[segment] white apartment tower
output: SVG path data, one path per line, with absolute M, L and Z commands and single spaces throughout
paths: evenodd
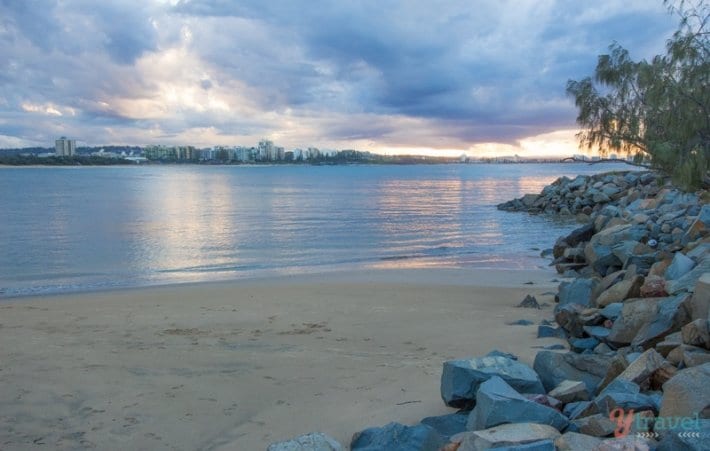
M 74 156 L 76 153 L 76 140 L 67 139 L 66 137 L 62 137 L 55 141 L 55 154 L 58 156 Z

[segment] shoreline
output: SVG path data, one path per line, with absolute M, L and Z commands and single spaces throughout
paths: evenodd
M 2 343 L 0 381 L 5 388 L 0 398 L 5 407 L 0 445 L 5 449 L 21 449 L 39 442 L 58 448 L 95 447 L 202 449 L 264 449 L 270 442 L 284 440 L 307 430 L 320 430 L 346 443 L 354 432 L 391 421 L 415 422 L 424 416 L 455 411 L 443 405 L 437 391 L 442 363 L 449 358 L 480 355 L 494 348 L 519 355 L 522 362 L 531 363 L 538 346 L 560 342 L 555 338 L 536 339 L 536 327 L 507 325 L 511 321 L 526 319 L 537 322 L 552 315 L 552 297 L 554 273 L 545 271 L 436 269 L 354 271 L 221 282 L 204 282 L 81 294 L 14 298 L 0 302 Z M 550 305 L 540 310 L 515 308 L 527 293 Z

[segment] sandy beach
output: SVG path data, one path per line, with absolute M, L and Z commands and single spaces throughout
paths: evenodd
M 508 322 L 526 318 L 535 322 L 552 317 L 552 294 L 547 294 L 557 286 L 553 271 L 414 269 L 350 272 L 217 283 L 172 286 L 83 294 L 0 300 L 0 448 L 4 450 L 37 449 L 213 449 L 264 450 L 269 443 L 312 431 L 326 432 L 347 445 L 353 432 L 394 421 L 414 424 L 424 417 L 452 412 L 439 398 L 439 381 L 443 360 L 484 354 L 494 349 L 515 353 L 530 364 L 539 346 L 555 343 L 556 339 L 536 339 L 536 326 L 507 326 Z M 515 308 L 527 293 L 551 305 L 541 310 Z

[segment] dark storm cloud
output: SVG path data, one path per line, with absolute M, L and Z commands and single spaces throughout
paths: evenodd
M 110 128 L 131 132 L 158 130 L 172 136 L 192 128 L 213 128 L 216 135 L 280 132 L 284 121 L 308 123 L 314 140 L 385 139 L 390 145 L 406 133 L 399 129 L 405 119 L 425 121 L 433 142 L 445 136 L 463 144 L 492 141 L 510 143 L 525 137 L 574 126 L 575 109 L 564 93 L 565 81 L 590 74 L 597 58 L 615 40 L 638 58 L 658 54 L 677 23 L 658 0 L 600 0 L 594 3 L 559 1 L 466 1 L 416 2 L 397 0 L 346 2 L 318 0 L 307 2 L 250 0 L 110 1 L 74 0 L 0 0 L 0 134 L 30 140 L 64 127 L 80 131 L 83 124 L 97 134 Z M 232 94 L 226 110 L 214 107 L 214 100 Z M 160 57 L 175 48 L 184 51 L 168 60 Z M 180 100 L 174 105 L 164 104 L 166 94 Z

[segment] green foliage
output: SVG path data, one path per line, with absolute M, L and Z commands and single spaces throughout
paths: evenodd
M 710 18 L 710 6 L 703 1 L 694 2 L 682 1 L 669 5 L 669 9 L 681 17 L 679 28 L 667 42 L 665 55 L 656 55 L 651 61 L 633 61 L 627 51 L 616 42 L 611 45 L 609 54 L 599 56 L 594 75 L 578 81 L 570 80 L 567 85 L 567 93 L 574 98 L 578 111 L 577 122 L 583 127 L 578 136 L 581 144 L 589 148 L 597 148 L 604 152 L 619 151 L 633 154 L 635 161 L 649 160 L 654 167 L 674 176 L 676 182 L 688 188 L 701 186 L 710 169 L 710 48 L 708 25 Z

